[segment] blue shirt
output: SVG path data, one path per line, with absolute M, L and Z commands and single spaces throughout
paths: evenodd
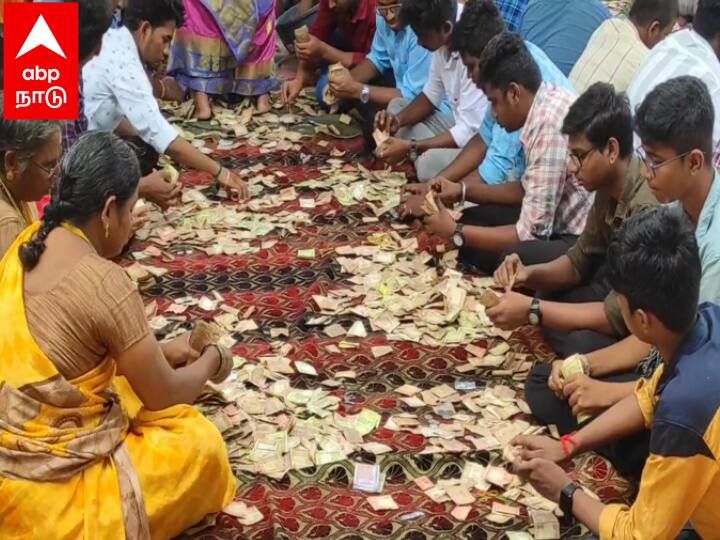
M 518 33 L 520 29 L 523 17 L 528 1 L 529 0 L 496 0 L 496 4 L 505 21 L 508 31 Z
M 522 178 L 526 167 L 526 161 L 524 151 L 520 139 L 522 129 L 509 134 L 497 123 L 489 107 L 479 133 L 487 147 L 486 155 L 478 170 L 481 177 L 487 184 L 500 184 Z M 572 85 L 564 74 L 560 71 L 540 48 L 526 41 L 525 44 L 539 68 L 543 82 L 554 84 L 572 90 Z
M 581 55 L 594 31 L 607 19 L 611 17 L 609 10 L 600 0 L 530 0 L 525 12 L 520 31 L 522 38 L 542 48 L 549 57 L 567 77 Z
M 702 276 L 700 290 L 700 302 L 712 302 L 720 305 L 720 176 L 716 171 L 711 188 L 699 217 L 695 233 L 699 249 L 702 269 Z
M 376 14 L 376 29 L 370 52 L 366 58 L 382 73 L 392 69 L 396 82 L 396 86 L 405 100 L 411 101 L 421 93 L 427 81 L 432 61 L 432 53 L 418 44 L 417 36 L 409 26 L 397 32 L 393 31 L 382 16 Z M 439 108 L 440 112 L 451 114 L 451 108 L 445 100 Z

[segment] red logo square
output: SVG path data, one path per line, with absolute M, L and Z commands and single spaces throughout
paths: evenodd
M 74 2 L 60 3 L 5 3 L 4 46 L 4 109 L 6 118 L 14 120 L 77 120 L 79 105 L 79 27 L 78 4 Z

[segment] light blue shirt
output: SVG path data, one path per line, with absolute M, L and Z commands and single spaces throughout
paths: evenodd
M 695 232 L 700 254 L 702 273 L 700 288 L 700 302 L 711 302 L 720 305 L 720 176 L 716 170 L 710 191 L 700 214 L 697 227 Z
M 481 177 L 487 184 L 500 184 L 522 178 L 526 168 L 526 159 L 520 139 L 522 129 L 509 133 L 496 123 L 490 107 L 480 128 L 479 133 L 487 147 L 486 155 L 478 170 Z M 573 91 L 572 86 L 567 77 L 561 72 L 541 49 L 526 40 L 525 44 L 539 68 L 543 82 L 554 84 Z
M 393 31 L 382 16 L 376 13 L 376 29 L 370 53 L 365 57 L 382 73 L 392 69 L 396 82 L 396 86 L 405 100 L 411 101 L 421 93 L 428 79 L 432 60 L 432 53 L 418 44 L 417 36 L 409 26 L 397 32 Z M 451 108 L 445 99 L 439 108 L 440 112 L 451 114 Z
M 590 38 L 597 28 L 607 19 L 611 18 L 611 14 L 607 6 L 599 0 L 531 0 L 527 6 L 521 26 L 520 35 L 525 40 L 530 41 L 543 49 L 549 57 L 567 77 L 583 52 Z

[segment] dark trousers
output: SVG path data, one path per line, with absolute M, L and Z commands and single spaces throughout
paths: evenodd
M 618 342 L 619 336 L 611 336 L 592 330 L 559 331 L 543 327 L 543 332 L 550 345 L 560 358 L 565 358 L 577 353 L 584 354 L 604 348 Z M 611 288 L 606 278 L 606 267 L 601 267 L 589 283 L 558 294 L 542 295 L 544 299 L 565 303 L 579 303 L 600 302 L 604 300 L 609 293 Z
M 468 247 L 462 247 L 459 254 L 461 262 L 474 266 L 482 273 L 491 275 L 506 256 L 512 253 L 516 253 L 525 265 L 539 264 L 551 261 L 563 255 L 576 242 L 577 237 L 573 235 L 558 235 L 546 240 L 536 240 L 517 243 L 509 247 L 501 253 L 492 252 Z M 493 204 L 481 204 L 464 211 L 460 221 L 465 224 L 475 226 L 494 227 L 517 224 L 520 214 L 520 206 Z
M 551 371 L 551 364 L 544 363 L 535 365 L 527 378 L 525 388 L 525 397 L 533 415 L 540 423 L 547 425 L 556 425 L 560 433 L 564 435 L 578 430 L 580 426 L 574 416 L 567 400 L 560 400 L 548 387 L 548 381 Z M 597 450 L 603 455 L 609 459 L 618 471 L 622 474 L 639 478 L 648 455 L 650 432 L 646 430 Z M 598 380 L 606 382 L 628 382 L 636 380 L 641 376 L 637 373 L 631 372 L 612 375 Z

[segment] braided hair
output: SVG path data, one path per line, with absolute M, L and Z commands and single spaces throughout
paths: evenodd
M 25 270 L 30 271 L 37 265 L 41 256 L 45 249 L 45 242 L 50 232 L 64 222 L 69 222 L 77 226 L 82 226 L 92 217 L 102 211 L 109 197 L 115 196 L 118 206 L 122 206 L 135 194 L 140 178 L 139 164 L 135 154 L 128 144 L 112 133 L 100 131 L 90 131 L 78 139 L 63 160 L 59 177 L 52 189 L 51 203 L 46 207 L 40 228 L 35 237 L 20 247 L 19 256 Z

